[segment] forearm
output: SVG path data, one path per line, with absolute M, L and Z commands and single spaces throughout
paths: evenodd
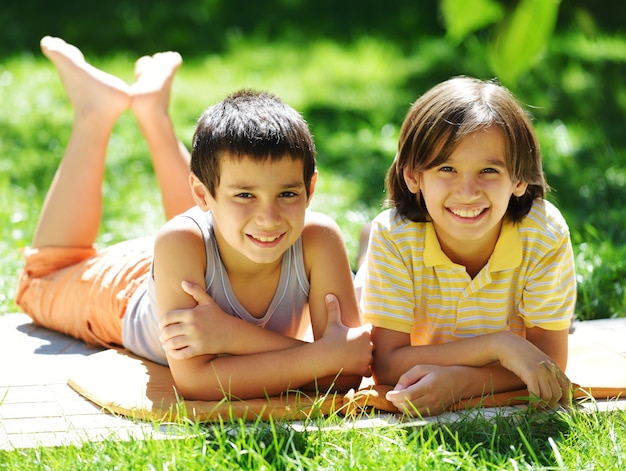
M 169 351 L 171 356 L 179 360 L 204 355 L 247 355 L 291 348 L 300 345 L 304 342 L 254 325 L 225 313 L 214 304 L 210 303 L 197 306 L 188 310 L 169 311 L 161 320 L 162 337 L 165 349 Z
M 494 333 L 442 344 L 415 346 L 406 345 L 393 348 L 378 348 L 374 351 L 374 363 L 373 367 L 376 383 L 394 385 L 399 377 L 415 365 L 459 366 L 481 367 L 501 360 L 507 351 L 514 345 L 525 340 L 508 331 Z
M 211 357 L 196 357 L 190 360 L 172 361 L 170 365 L 175 382 L 181 394 L 187 399 L 201 400 L 242 399 L 259 398 L 276 395 L 291 389 L 299 389 L 308 384 L 314 384 L 315 379 L 329 377 L 334 373 L 332 363 L 328 357 L 318 345 L 311 343 L 284 350 L 247 355 Z
M 550 331 L 536 327 L 532 328 L 528 328 L 526 332 L 526 339 L 546 354 L 564 371 L 566 371 L 568 355 L 569 329 L 565 329 L 556 331 Z
M 219 330 L 221 342 L 219 350 L 211 353 L 235 355 L 250 355 L 288 349 L 300 346 L 307 342 L 274 332 L 270 330 L 256 326 L 235 317 L 225 315 L 220 322 Z
M 337 375 L 321 378 L 311 383 L 306 384 L 302 386 L 302 389 L 306 391 L 315 391 L 333 393 L 333 392 L 344 393 L 352 389 L 358 389 L 360 386 L 363 379 L 363 376 L 345 375 L 341 375 Z
M 456 393 L 456 399 L 465 399 L 495 393 L 511 391 L 524 388 L 525 386 L 521 379 L 498 363 L 494 363 L 480 367 L 473 367 L 459 366 L 458 384 L 459 386 Z

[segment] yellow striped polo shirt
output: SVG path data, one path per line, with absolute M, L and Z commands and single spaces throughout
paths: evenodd
M 521 336 L 525 336 L 525 327 L 540 327 L 551 331 L 568 328 L 574 310 L 576 298 L 576 284 L 573 254 L 567 224 L 557 208 L 545 200 L 537 200 L 529 213 L 520 223 L 504 222 L 495 249 L 486 266 L 472 280 L 464 266 L 453 263 L 442 251 L 432 223 L 417 223 L 400 217 L 394 209 L 382 212 L 374 219 L 366 263 L 362 268 L 364 272 L 361 305 L 364 321 L 376 326 L 410 334 L 412 346 L 446 342 L 502 330 L 512 330 Z

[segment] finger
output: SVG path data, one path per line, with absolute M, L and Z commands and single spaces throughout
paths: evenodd
M 187 342 L 183 336 L 175 336 L 162 340 L 161 343 L 164 350 L 169 351 L 179 350 L 183 348 L 187 348 L 189 346 L 189 342 Z
M 409 408 L 414 408 L 414 402 L 419 400 L 421 396 L 420 388 L 414 384 L 409 386 L 399 383 L 395 385 L 393 390 L 387 392 L 385 397 L 397 407 L 402 410 Z
M 551 379 L 549 383 L 547 388 L 546 401 L 548 405 L 552 409 L 556 407 L 559 403 L 563 394 L 562 390 L 559 383 L 556 377 Z
M 385 396 L 387 400 L 388 400 L 392 402 L 400 402 L 406 399 L 406 394 L 404 388 L 400 389 L 399 390 L 397 384 L 396 387 L 392 390 L 387 392 Z
M 543 364 L 550 373 L 542 386 L 542 392 L 544 392 L 544 398 L 550 408 L 554 408 L 559 404 L 564 394 L 564 391 L 562 387 L 562 376 L 564 376 L 559 367 L 554 362 L 548 362 Z
M 563 393 L 560 403 L 563 406 L 568 407 L 571 405 L 573 394 L 573 386 L 568 377 L 564 373 L 561 378 L 561 386 Z
M 544 379 L 538 383 L 538 390 L 536 396 L 539 400 L 535 405 L 540 408 L 548 407 L 549 408 L 555 408 L 559 402 L 563 394 L 560 384 L 555 376 L 551 376 Z
M 542 409 L 549 406 L 552 399 L 552 389 L 547 381 L 540 379 L 536 382 L 531 385 L 527 385 L 529 395 L 532 399 L 531 403 L 534 408 Z
M 199 304 L 207 304 L 213 301 L 212 299 L 200 285 L 184 280 L 181 283 L 182 290 L 188 294 L 193 297 L 195 301 Z
M 171 332 L 168 326 L 164 327 L 162 325 L 160 331 L 159 336 L 159 340 L 163 346 L 164 345 L 172 338 Z
M 385 397 L 389 401 L 404 414 L 410 416 L 419 416 L 423 414 L 429 415 L 429 407 L 419 404 L 422 402 L 420 396 L 416 396 L 417 392 L 412 392 L 410 395 L 408 391 L 388 391 Z
M 571 401 L 573 392 L 571 383 L 565 374 L 559 369 L 555 374 L 553 389 L 553 400 L 550 404 L 551 408 L 555 408 L 559 406 L 569 407 L 571 405 Z
M 397 408 L 403 412 L 406 408 L 407 400 L 406 395 L 402 391 L 396 390 L 386 392 L 385 399 L 389 401 Z
M 181 334 L 181 323 L 169 323 L 166 325 L 162 325 L 160 329 L 159 335 L 159 339 L 162 344 L 171 339 Z
M 170 327 L 177 324 L 181 321 L 177 319 L 176 319 L 174 315 L 173 316 L 171 312 L 160 316 L 159 323 L 159 327 L 161 331 L 162 332 L 169 327 Z
M 194 353 L 190 347 L 184 347 L 184 348 L 172 350 L 166 350 L 167 356 L 175 360 L 185 360 L 193 357 Z
M 418 382 L 426 375 L 426 371 L 419 366 L 421 365 L 417 365 L 402 375 L 400 377 L 394 389 L 394 390 L 398 391 L 403 390 L 414 384 Z
M 187 321 L 187 310 L 173 310 L 163 314 L 159 316 L 159 326 L 161 330 L 170 329 Z
M 530 404 L 534 406 L 538 406 L 540 401 L 541 401 L 541 391 L 538 385 L 539 384 L 535 384 L 527 383 L 526 387 L 528 391 L 529 400 Z
M 342 324 L 341 317 L 341 312 L 339 303 L 337 297 L 333 294 L 328 293 L 325 297 L 325 301 L 328 318 L 328 323 L 333 323 Z

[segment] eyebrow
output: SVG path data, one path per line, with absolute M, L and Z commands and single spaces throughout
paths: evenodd
M 226 188 L 230 190 L 240 190 L 251 191 L 256 189 L 259 185 L 251 185 L 245 184 L 234 183 L 226 186 Z M 285 183 L 279 186 L 282 190 L 295 189 L 300 189 L 305 187 L 304 183 L 300 181 L 296 182 L 291 182 Z
M 482 162 L 482 165 L 495 166 L 503 167 L 507 167 L 507 164 L 505 160 L 499 160 L 495 158 L 489 158 Z M 446 164 L 450 165 L 455 163 L 449 156 L 446 160 L 430 168 L 432 168 L 440 166 L 445 166 Z
M 505 167 L 507 166 L 506 161 L 494 159 L 487 159 L 486 164 L 489 165 Z

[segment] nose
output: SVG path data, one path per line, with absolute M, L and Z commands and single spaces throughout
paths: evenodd
M 464 176 L 459 176 L 455 190 L 455 195 L 459 200 L 464 201 L 472 201 L 480 197 L 480 189 L 473 175 L 462 175 Z
M 256 220 L 257 224 L 261 227 L 272 228 L 278 226 L 280 223 L 280 212 L 277 201 L 268 201 L 260 204 L 256 216 Z

